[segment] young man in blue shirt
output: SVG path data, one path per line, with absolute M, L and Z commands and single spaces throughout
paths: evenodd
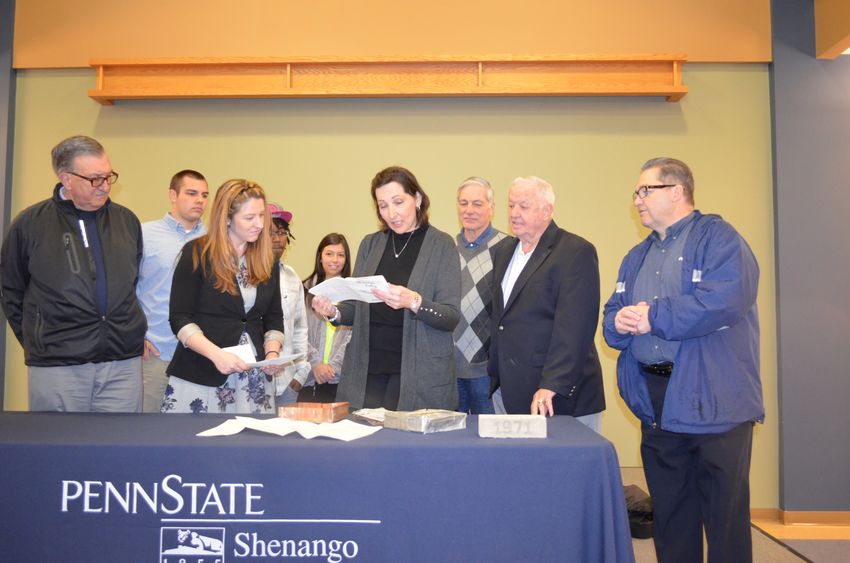
M 144 391 L 143 400 L 143 412 L 159 412 L 168 379 L 165 371 L 174 353 L 177 342 L 169 324 L 169 304 L 173 274 L 178 255 L 186 243 L 203 235 L 206 231 L 201 219 L 208 201 L 209 191 L 206 179 L 200 172 L 186 169 L 176 173 L 172 178 L 168 192 L 172 209 L 161 219 L 142 224 L 144 251 L 140 269 L 137 294 L 148 322 L 142 366 Z

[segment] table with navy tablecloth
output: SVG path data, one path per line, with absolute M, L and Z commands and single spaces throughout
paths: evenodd
M 304 439 L 296 434 L 281 437 L 249 430 L 233 436 L 201 438 L 195 434 L 233 417 L 221 415 L 0 413 L 0 561 L 159 561 L 163 563 L 306 560 L 335 562 L 352 561 L 634 561 L 617 457 L 613 445 L 569 416 L 549 418 L 547 439 L 484 439 L 477 436 L 477 417 L 468 417 L 466 429 L 425 435 L 385 429 L 363 439 L 345 442 L 324 438 Z

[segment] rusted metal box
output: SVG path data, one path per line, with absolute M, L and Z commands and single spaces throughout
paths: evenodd
M 330 423 L 339 421 L 348 417 L 349 413 L 349 402 L 317 403 L 298 402 L 287 405 L 279 406 L 277 412 L 279 417 L 291 419 L 321 423 L 325 422 Z

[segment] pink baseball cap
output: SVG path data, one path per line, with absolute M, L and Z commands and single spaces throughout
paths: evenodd
M 287 211 L 278 205 L 274 203 L 269 203 L 267 206 L 268 211 L 269 211 L 272 218 L 276 218 L 282 220 L 288 224 L 291 222 L 293 215 L 290 211 Z

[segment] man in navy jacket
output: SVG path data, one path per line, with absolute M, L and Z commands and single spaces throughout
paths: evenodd
M 629 252 L 621 265 L 615 291 L 604 307 L 603 333 L 607 343 L 620 352 L 617 371 L 620 394 L 642 425 L 641 454 L 654 508 L 653 534 L 659 563 L 703 560 L 703 526 L 708 543 L 708 561 L 752 561 L 752 552 L 749 513 L 749 477 L 753 423 L 764 419 L 759 369 L 759 328 L 756 304 L 759 270 L 751 249 L 734 228 L 717 215 L 704 215 L 694 209 L 692 172 L 684 162 L 669 158 L 654 158 L 643 165 L 633 199 L 642 224 L 653 232 Z

